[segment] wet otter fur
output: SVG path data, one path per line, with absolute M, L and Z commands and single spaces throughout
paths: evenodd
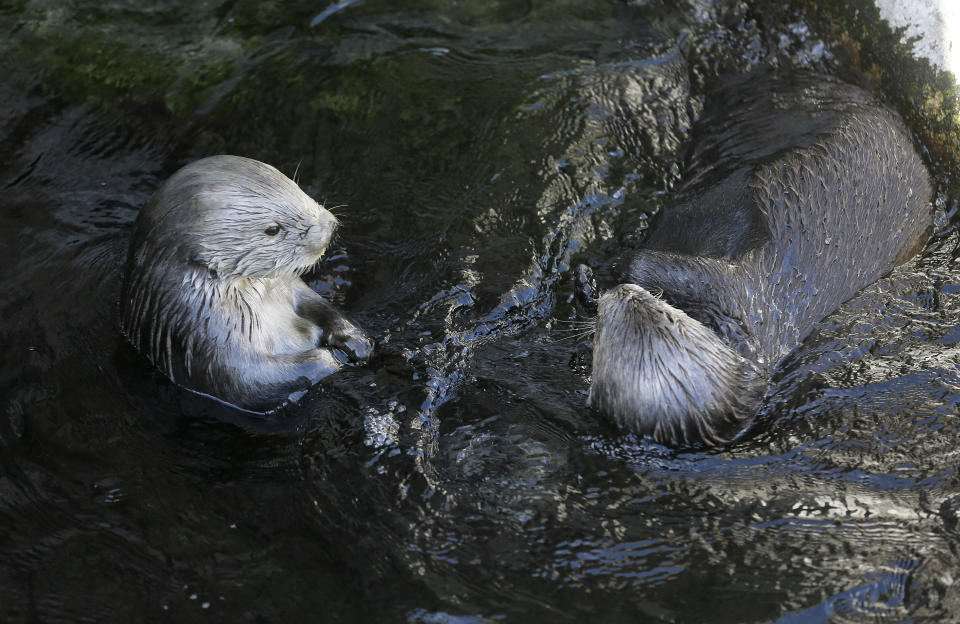
M 716 444 L 731 440 L 750 423 L 775 365 L 810 333 L 815 325 L 862 289 L 917 253 L 928 238 L 932 227 L 930 179 L 900 118 L 864 90 L 821 75 L 806 74 L 749 76 L 725 81 L 708 100 L 709 109 L 698 123 L 684 181 L 674 204 L 661 210 L 649 227 L 643 248 L 625 253 L 613 266 L 620 284 L 602 295 L 598 303 L 589 404 L 625 428 L 669 445 Z
M 298 185 L 271 166 L 252 159 L 223 155 L 200 159 L 180 169 L 164 183 L 138 215 L 128 257 L 120 303 L 120 326 L 131 343 L 171 380 L 190 389 L 246 409 L 265 411 L 303 393 L 309 386 L 337 369 L 344 358 L 365 359 L 373 346 L 363 332 L 307 286 L 300 276 L 317 262 L 329 244 L 337 223 L 335 217 L 303 192 Z

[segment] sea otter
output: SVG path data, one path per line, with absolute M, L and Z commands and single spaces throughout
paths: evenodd
M 301 190 L 297 184 L 269 165 L 245 157 L 222 155 L 200 159 L 175 172 L 159 189 L 138 215 L 128 257 L 120 303 L 120 327 L 131 343 L 171 380 L 195 391 L 248 410 L 265 411 L 303 393 L 309 386 L 338 368 L 344 359 L 362 360 L 369 356 L 373 345 L 363 332 L 306 285 L 300 276 L 317 262 L 326 249 L 337 224 L 335 217 Z
M 662 209 L 648 228 L 642 249 L 627 252 L 613 264 L 619 284 L 600 296 L 597 310 L 589 404 L 623 427 L 668 445 L 717 444 L 730 440 L 750 423 L 775 365 L 807 336 L 816 324 L 856 293 L 917 253 L 931 234 L 931 181 L 900 118 L 868 92 L 823 75 L 805 74 L 748 76 L 723 81 L 707 99 L 707 110 L 695 127 L 685 178 L 672 205 Z

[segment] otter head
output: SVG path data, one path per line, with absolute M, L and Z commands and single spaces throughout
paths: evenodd
M 741 430 L 756 404 L 759 386 L 757 375 L 746 360 L 723 343 L 719 336 L 700 322 L 652 295 L 641 286 L 622 284 L 602 295 L 599 301 L 594 342 L 592 383 L 588 403 L 626 429 L 650 436 L 658 442 L 672 445 L 715 444 L 727 441 Z
M 297 184 L 272 167 L 255 160 L 234 156 L 221 155 L 198 160 L 177 171 L 157 192 L 139 216 L 134 247 L 173 250 L 181 262 L 200 267 L 221 278 L 276 277 L 303 273 L 317 262 L 329 243 L 337 223 L 334 216 L 302 191 Z

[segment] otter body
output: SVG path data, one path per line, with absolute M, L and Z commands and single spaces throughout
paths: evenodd
M 364 333 L 307 286 L 299 276 L 314 265 L 323 254 L 336 227 L 336 219 L 279 171 L 258 161 L 234 156 L 213 156 L 189 164 L 170 177 L 138 215 L 127 263 L 120 305 L 120 327 L 133 345 L 174 382 L 240 407 L 259 411 L 271 409 L 337 369 L 343 357 L 363 360 L 373 348 Z
M 899 117 L 864 91 L 822 75 L 746 77 L 720 88 L 714 97 L 721 106 L 698 121 L 685 181 L 674 204 L 663 209 L 650 226 L 642 249 L 624 254 L 614 265 L 620 285 L 601 295 L 597 311 L 593 374 L 589 403 L 622 426 L 666 444 L 720 443 L 739 433 L 753 416 L 774 366 L 812 331 L 816 324 L 859 291 L 917 253 L 928 238 L 932 224 L 930 179 Z

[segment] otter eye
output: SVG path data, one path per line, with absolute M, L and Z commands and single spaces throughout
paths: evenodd
M 274 224 L 264 229 L 264 233 L 270 236 L 273 236 L 279 233 L 280 229 L 280 225 Z

